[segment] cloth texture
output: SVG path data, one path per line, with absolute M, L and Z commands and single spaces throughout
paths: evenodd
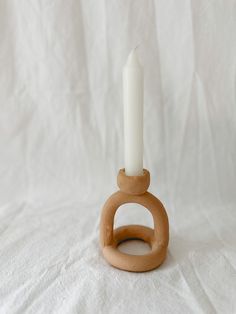
M 177 314 L 192 313 L 236 313 L 236 101 L 235 85 L 236 61 L 236 0 L 173 0 L 119 1 L 71 0 L 33 1 L 1 0 L 0 5 L 0 262 L 0 314 L 73 313 L 143 313 Z M 161 200 L 167 209 L 170 225 L 170 240 L 167 259 L 161 267 L 151 272 L 137 274 L 118 270 L 108 265 L 102 256 L 99 246 L 99 225 L 101 209 L 108 196 L 117 190 L 116 179 L 118 170 L 123 167 L 123 124 L 122 69 L 129 53 L 136 45 L 144 71 L 145 82 L 144 99 L 144 165 L 151 173 L 150 191 Z M 132 223 L 152 225 L 152 219 L 146 209 L 134 205 L 119 208 L 115 221 L 116 226 Z

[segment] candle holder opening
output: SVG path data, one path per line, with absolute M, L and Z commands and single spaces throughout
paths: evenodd
M 132 239 L 127 239 L 122 242 L 118 245 L 118 249 L 120 252 L 132 255 L 144 255 L 148 253 L 150 253 L 151 249 L 150 245 L 146 242 L 141 239 L 134 238 Z

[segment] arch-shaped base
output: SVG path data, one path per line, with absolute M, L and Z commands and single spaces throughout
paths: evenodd
M 155 196 L 148 192 L 146 192 L 140 195 L 133 195 L 118 191 L 111 196 L 107 201 L 104 206 L 102 213 L 100 229 L 100 241 L 104 257 L 113 266 L 123 270 L 138 272 L 142 272 L 151 270 L 159 266 L 164 260 L 166 256 L 169 237 L 169 231 L 168 218 L 165 209 L 160 201 Z M 114 219 L 115 214 L 118 208 L 125 203 L 137 203 L 142 205 L 150 211 L 153 217 L 154 223 L 154 229 L 139 225 L 130 225 L 119 227 L 113 231 Z M 118 250 L 118 245 L 122 242 L 131 239 L 139 239 L 148 243 L 151 248 L 151 252 L 144 255 L 137 255 L 125 254 Z

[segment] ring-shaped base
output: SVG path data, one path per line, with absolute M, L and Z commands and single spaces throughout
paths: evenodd
M 162 264 L 165 259 L 167 251 L 167 248 L 162 245 L 157 245 L 154 238 L 154 230 L 148 227 L 140 225 L 127 225 L 118 228 L 114 230 L 114 241 L 112 245 L 106 246 L 103 249 L 103 254 L 106 260 L 112 265 L 117 268 L 128 271 L 135 272 L 142 272 L 149 271 L 156 268 Z M 125 241 L 134 239 L 142 240 L 150 245 L 151 249 L 150 253 L 143 255 L 133 255 L 121 252 L 118 248 L 119 244 Z

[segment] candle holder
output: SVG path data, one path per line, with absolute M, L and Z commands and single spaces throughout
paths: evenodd
M 124 169 L 121 169 L 118 174 L 117 181 L 120 190 L 111 195 L 106 202 L 102 211 L 100 226 L 100 243 L 103 254 L 108 263 L 119 269 L 134 272 L 142 272 L 149 271 L 156 268 L 164 262 L 166 256 L 169 238 L 169 228 L 168 217 L 165 209 L 159 199 L 147 191 L 150 184 L 150 172 L 144 168 L 142 176 L 127 176 Z M 126 225 L 113 230 L 114 222 L 114 217 L 116 212 L 120 206 L 127 203 L 136 203 L 142 205 L 150 211 L 153 217 L 154 225 L 154 229 L 140 225 Z M 151 248 L 151 252 L 144 255 L 133 255 L 124 253 L 118 250 L 119 244 L 127 240 L 131 240 L 133 239 L 138 239 L 147 242 Z

